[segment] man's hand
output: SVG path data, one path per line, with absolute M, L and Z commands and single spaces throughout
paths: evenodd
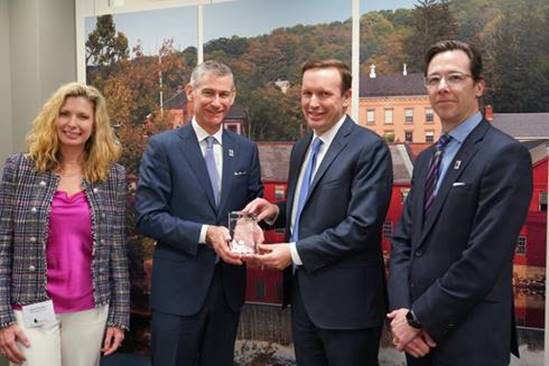
M 292 261 L 290 250 L 290 243 L 282 243 L 280 244 L 264 244 L 258 245 L 260 255 L 259 253 L 255 257 L 258 262 L 267 267 L 282 270 L 291 265 Z
M 265 219 L 270 220 L 268 219 L 273 219 L 277 216 L 279 211 L 278 206 L 275 205 L 262 198 L 256 198 L 245 206 L 241 213 L 244 214 L 256 216 L 257 221 L 259 222 Z
M 208 226 L 206 234 L 206 243 L 211 246 L 216 253 L 224 262 L 235 265 L 243 265 L 239 255 L 232 253 L 229 246 L 229 243 L 231 239 L 229 231 L 227 228 L 220 226 Z
M 420 329 L 415 328 L 409 325 L 406 316 L 409 310 L 410 309 L 402 308 L 393 311 L 387 315 L 391 322 L 391 330 L 393 337 L 393 342 L 399 351 L 403 351 L 406 345 L 420 333 Z
M 113 353 L 121 346 L 124 339 L 124 330 L 120 328 L 112 326 L 108 326 L 106 330 L 105 335 L 103 348 L 101 350 L 104 354 L 105 357 Z
M 420 358 L 423 357 L 429 353 L 431 348 L 436 347 L 436 344 L 432 338 L 424 331 L 420 331 L 418 335 L 411 341 L 405 346 L 404 351 L 409 354 L 416 358 Z
M 29 340 L 26 336 L 21 328 L 18 325 L 14 324 L 13 325 L 0 329 L 0 353 L 6 357 L 10 361 L 16 364 L 22 364 L 26 359 L 17 346 L 16 341 L 20 342 L 28 349 L 31 345 Z

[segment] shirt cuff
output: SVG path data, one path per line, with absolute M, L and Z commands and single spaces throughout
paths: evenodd
M 294 265 L 299 266 L 303 265 L 303 263 L 299 255 L 297 249 L 295 241 L 290 243 L 290 252 L 292 260 L 292 263 L 293 261 Z
M 206 236 L 209 225 L 204 225 L 206 224 L 202 225 L 199 238 L 199 244 L 207 244 L 206 241 Z

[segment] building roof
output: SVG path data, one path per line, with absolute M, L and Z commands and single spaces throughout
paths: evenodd
M 261 175 L 264 182 L 286 182 L 288 178 L 290 155 L 294 142 L 258 142 L 259 155 L 262 173 Z M 410 183 L 413 166 L 407 151 L 403 144 L 392 144 L 389 146 L 393 165 L 393 179 L 394 183 Z
M 419 73 L 411 73 L 407 75 L 398 74 L 392 75 L 380 75 L 375 78 L 370 78 L 367 74 L 362 76 L 360 80 L 360 86 L 359 97 L 373 97 L 396 96 L 427 95 L 425 87 L 423 74 Z
M 431 143 L 409 143 L 405 145 L 409 156 L 413 163 L 415 161 L 419 154 L 432 145 Z
M 549 154 L 549 139 L 541 139 L 539 140 L 535 140 L 523 141 L 522 144 L 529 150 L 531 157 L 532 165 L 535 165 L 541 161 L 548 158 Z
M 492 122 L 494 126 L 517 139 L 522 141 L 527 140 L 549 139 L 549 113 L 494 113 Z
M 286 182 L 288 178 L 290 154 L 294 143 L 292 142 L 257 142 L 261 167 L 261 176 L 263 181 L 272 182 Z
M 185 109 L 187 103 L 187 99 L 186 94 L 184 91 L 180 91 L 175 94 L 169 98 L 164 101 L 164 103 L 163 107 L 168 110 L 179 109 Z
M 407 150 L 404 144 L 390 144 L 389 147 L 390 149 L 393 167 L 393 183 L 399 184 L 403 184 L 410 183 L 412 175 L 413 167 L 412 162 L 409 155 Z

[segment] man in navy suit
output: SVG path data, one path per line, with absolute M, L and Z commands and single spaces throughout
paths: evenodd
M 356 124 L 346 113 L 351 94 L 351 73 L 346 65 L 336 59 L 305 63 L 303 70 L 301 102 L 304 115 L 311 132 L 295 144 L 290 157 L 288 200 L 275 206 L 263 199 L 256 199 L 243 210 L 257 215 L 258 220 L 277 218 L 273 226 L 286 227 L 288 243 L 260 246 L 266 253 L 257 257 L 264 265 L 284 271 L 284 303 L 292 303 L 292 327 L 297 363 L 301 366 L 352 366 L 377 365 L 380 335 L 386 309 L 384 271 L 381 244 L 381 231 L 391 195 L 392 167 L 389 148 L 376 134 Z
M 194 365 L 209 366 L 232 366 L 235 339 L 240 309 L 244 301 L 246 272 L 239 257 L 231 253 L 228 246 L 230 236 L 226 226 L 229 212 L 242 209 L 248 202 L 262 195 L 263 189 L 260 179 L 260 170 L 257 146 L 247 139 L 223 129 L 222 122 L 234 101 L 235 89 L 232 72 L 226 65 L 211 60 L 196 66 L 186 87 L 187 101 L 193 105 L 194 114 L 191 123 L 178 129 L 164 132 L 151 137 L 142 161 L 136 198 L 137 224 L 141 232 L 157 241 L 153 258 L 151 305 L 152 312 L 151 331 L 152 363 L 158 366 Z
M 514 318 L 512 278 L 513 256 L 518 234 L 525 219 L 532 191 L 531 162 L 529 152 L 517 141 L 490 125 L 479 112 L 479 100 L 486 86 L 482 78 L 482 63 L 480 54 L 468 44 L 457 41 L 442 41 L 432 46 L 426 56 L 425 81 L 431 104 L 441 120 L 443 134 L 439 141 L 417 157 L 412 183 L 401 219 L 393 236 L 389 280 L 390 317 L 394 343 L 398 349 L 407 351 L 408 365 L 470 365 L 497 366 L 509 364 L 511 351 L 517 352 L 516 333 Z

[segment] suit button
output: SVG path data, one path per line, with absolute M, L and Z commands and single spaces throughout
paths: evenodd
M 99 191 L 99 189 L 97 188 L 93 188 L 93 193 L 98 193 Z
M 36 267 L 34 265 L 30 265 L 28 268 L 28 270 L 32 272 L 36 271 Z
M 37 241 L 36 237 L 30 237 L 29 239 L 31 243 L 35 243 Z
M 44 187 L 48 184 L 44 181 L 40 181 L 39 184 L 39 186 Z
M 423 255 L 423 252 L 420 250 L 416 250 L 415 255 L 417 257 L 419 257 Z
M 415 288 L 415 284 L 412 282 L 410 282 L 410 288 Z
M 100 239 L 100 244 L 104 244 L 106 242 L 102 239 Z
M 31 209 L 31 213 L 37 213 L 38 211 L 36 207 L 32 207 Z

